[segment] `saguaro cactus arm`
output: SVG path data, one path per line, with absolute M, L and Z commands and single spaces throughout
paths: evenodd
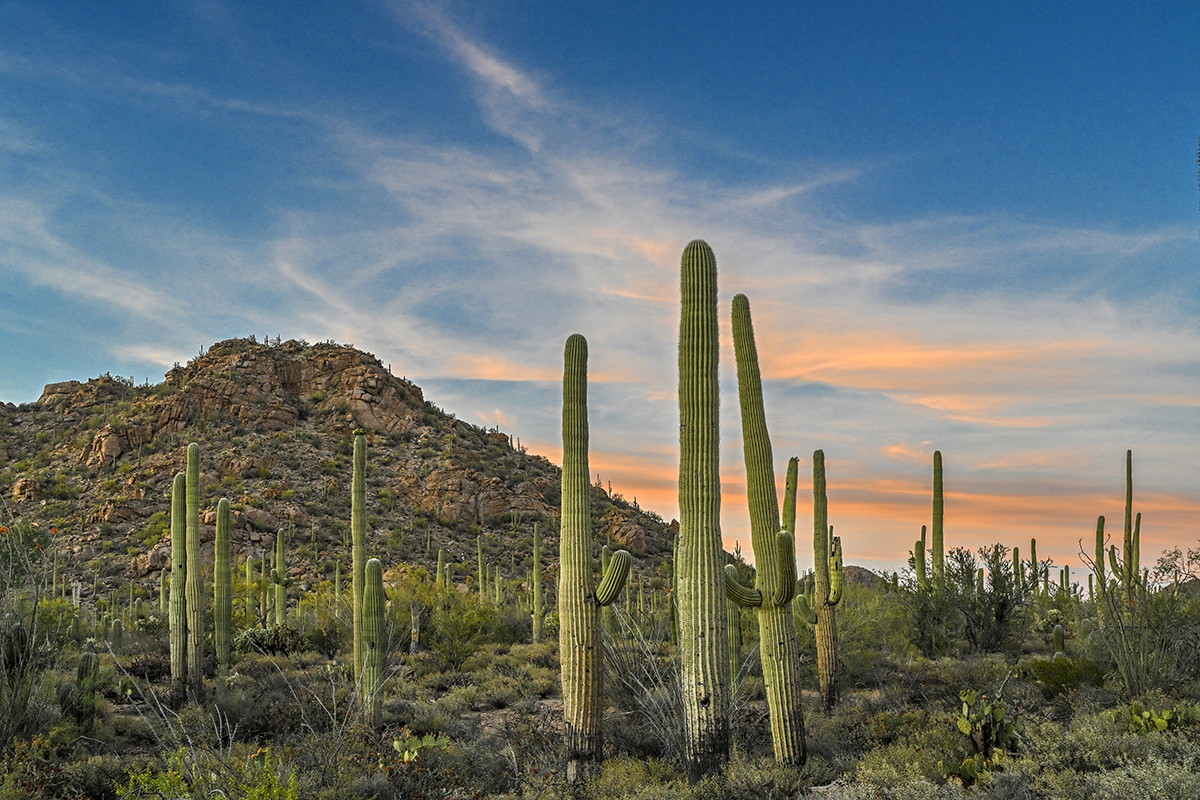
M 608 567 L 605 571 L 603 578 L 595 593 L 596 602 L 602 607 L 610 605 L 614 601 L 626 583 L 632 561 L 632 556 L 628 551 L 620 550 L 610 554 Z
M 728 563 L 725 567 L 725 586 L 727 598 L 742 607 L 760 607 L 763 602 L 762 593 L 757 589 L 746 586 L 739 581 L 737 567 Z

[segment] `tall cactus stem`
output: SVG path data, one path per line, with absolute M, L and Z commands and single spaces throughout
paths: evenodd
M 373 557 L 364 565 L 364 579 L 362 613 L 363 633 L 363 662 L 360 685 L 360 699 L 365 719 L 373 728 L 378 727 L 380 703 L 384 672 L 384 659 L 386 648 L 385 610 L 386 598 L 384 589 L 382 563 Z
M 934 451 L 934 476 L 932 526 L 931 533 L 932 543 L 932 571 L 933 587 L 935 592 L 940 592 L 944 586 L 944 509 L 943 468 L 942 455 L 940 451 Z
M 795 538 L 795 493 L 785 490 L 785 507 L 782 522 L 776 492 L 773 455 L 766 418 L 758 356 L 749 301 L 741 293 L 732 300 L 732 321 L 752 544 L 756 562 L 756 586 L 763 602 L 749 604 L 756 609 L 764 680 L 767 696 L 775 760 L 792 765 L 804 764 L 806 754 L 799 650 L 791 604 L 796 589 Z M 736 603 L 744 593 L 737 588 L 736 575 L 726 568 L 726 594 Z M 792 477 L 792 466 L 789 460 L 788 479 Z
M 720 533 L 719 404 L 717 285 L 716 259 L 708 245 L 697 239 L 686 246 L 681 261 L 681 312 L 679 346 L 680 460 L 679 483 L 679 551 L 676 563 L 680 672 L 684 711 L 684 761 L 689 779 L 693 784 L 708 774 L 721 771 L 728 761 L 730 745 L 729 716 L 730 703 L 728 643 L 724 580 L 724 555 Z
M 362 611 L 366 558 L 366 498 L 365 481 L 366 459 L 366 432 L 358 428 L 354 433 L 351 508 L 352 564 L 353 643 L 354 673 L 356 680 L 361 677 L 364 653 Z
M 200 449 L 198 443 L 190 443 L 187 448 L 186 485 L 186 512 L 187 564 L 185 585 L 188 640 L 188 698 L 197 703 L 203 703 L 203 671 L 205 642 L 204 631 L 204 603 L 199 534 L 199 457 Z
M 837 599 L 833 597 L 834 572 L 838 574 L 837 583 L 841 583 L 840 559 L 836 569 L 832 569 L 830 550 L 838 550 L 832 541 L 832 530 L 828 523 L 828 504 L 826 490 L 826 471 L 823 451 L 818 450 L 813 455 L 814 529 L 814 556 L 815 566 L 814 611 L 817 617 L 815 632 L 817 655 L 817 669 L 823 704 L 826 709 L 831 709 L 838 701 L 840 694 L 840 682 L 837 668 L 838 650 L 838 638 L 836 620 L 836 600 L 840 600 L 840 588 Z
M 244 600 L 245 612 L 245 628 L 248 629 L 255 626 L 257 620 L 258 602 L 255 584 L 256 570 L 256 562 L 253 556 L 248 556 L 245 563 L 245 596 Z
M 168 618 L 171 668 L 174 691 L 181 696 L 187 689 L 187 647 L 186 582 L 187 559 L 186 508 L 186 473 L 177 473 L 174 478 L 172 490 L 171 518 L 172 560 Z
M 230 530 L 230 505 L 227 499 L 221 497 L 217 509 L 214 557 L 214 645 L 217 658 L 218 674 L 223 679 L 229 675 L 231 663 L 232 576 Z
M 601 590 L 609 603 L 615 597 L 628 574 L 630 556 L 623 551 L 613 557 L 599 591 L 595 587 L 592 573 L 587 398 L 587 343 L 582 335 L 572 334 L 565 343 L 564 354 L 562 431 L 563 443 L 559 588 L 560 656 L 564 706 L 566 778 L 573 783 L 583 779 L 602 758 L 603 667 L 600 624 Z
M 287 620 L 288 589 L 293 583 L 293 579 L 286 565 L 286 535 L 284 530 L 280 529 L 276 534 L 275 547 L 275 565 L 272 571 L 272 582 L 275 587 L 275 625 L 280 626 L 285 625 Z

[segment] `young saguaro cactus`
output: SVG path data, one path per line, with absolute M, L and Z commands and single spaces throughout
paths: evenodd
M 681 685 L 684 702 L 685 763 L 689 779 L 693 783 L 710 773 L 719 772 L 728 761 L 730 744 L 730 687 L 724 557 L 720 531 L 719 410 L 719 339 L 716 258 L 707 243 L 697 239 L 686 246 L 681 259 L 681 308 L 679 350 L 680 462 L 679 479 L 680 523 L 675 567 Z
M 217 659 L 218 673 L 221 678 L 227 677 L 230 670 L 231 660 L 232 576 L 230 529 L 230 505 L 227 499 L 221 497 L 217 508 L 214 559 L 214 643 Z
M 272 571 L 272 582 L 275 586 L 275 622 L 278 627 L 286 624 L 288 596 L 288 589 L 294 582 L 292 577 L 286 566 L 286 538 L 285 531 L 281 529 L 277 533 L 275 543 L 275 565 Z
M 365 495 L 366 438 L 364 429 L 355 429 L 354 434 L 352 492 L 351 501 L 353 626 L 354 675 L 356 679 L 361 678 L 364 650 L 362 624 L 362 607 L 366 558 L 366 546 L 365 542 L 366 522 Z
M 600 608 L 614 601 L 627 578 L 632 556 L 624 550 L 614 554 L 598 588 L 593 578 L 588 447 L 589 433 L 587 413 L 587 343 L 582 335 L 574 334 L 565 341 L 562 426 L 563 431 L 562 514 L 560 541 L 560 573 L 558 599 L 560 622 L 560 651 L 565 727 L 565 761 L 568 781 L 580 780 L 602 756 L 603 666 L 601 640 Z
M 547 611 L 544 597 L 541 553 L 541 541 L 539 525 L 535 521 L 533 531 L 533 563 L 530 578 L 530 592 L 526 595 L 522 594 L 519 599 L 522 609 L 531 615 L 532 625 L 532 639 L 534 644 L 542 642 L 544 621 Z M 628 589 L 628 581 L 625 588 Z
M 258 599 L 255 585 L 256 567 L 256 562 L 253 556 L 248 556 L 245 563 L 245 625 L 247 629 L 254 626 L 258 618 Z
M 186 501 L 186 473 L 177 473 L 173 481 L 171 513 L 172 562 L 168 617 L 171 670 L 174 690 L 180 697 L 187 689 L 187 652 L 186 577 L 187 566 Z
M 740 294 L 733 298 L 732 323 L 738 382 L 752 543 L 756 564 L 756 589 L 740 586 L 735 565 L 726 565 L 725 586 L 729 600 L 756 609 L 760 632 L 760 647 L 775 757 L 780 762 L 801 766 L 807 758 L 801 692 L 800 655 L 791 604 L 797 584 L 794 532 L 781 525 L 775 482 L 772 451 L 766 421 L 761 378 L 748 298 Z
M 203 703 L 204 624 L 204 601 L 200 553 L 199 530 L 199 444 L 192 442 L 187 449 L 186 486 L 186 508 L 187 564 L 185 585 L 188 639 L 188 696 L 194 702 Z
M 75 719 L 80 734 L 87 735 L 91 733 L 94 725 L 96 703 L 95 698 L 99 675 L 99 657 L 94 653 L 83 653 L 77 669 Z
M 364 715 L 372 728 L 378 725 L 381 687 L 383 683 L 386 638 L 385 623 L 385 610 L 386 600 L 384 588 L 382 562 L 378 559 L 372 558 L 365 564 L 362 614 L 364 655 L 360 685 L 360 700 Z

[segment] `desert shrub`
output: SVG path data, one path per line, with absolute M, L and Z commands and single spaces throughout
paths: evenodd
M 27 737 L 42 728 L 51 698 L 47 676 L 57 654 L 69 641 L 69 617 L 75 613 L 60 601 L 47 599 L 50 580 L 50 564 L 46 554 L 50 538 L 30 525 L 0 525 L 0 754 L 11 747 L 15 737 Z
M 476 593 L 459 591 L 452 586 L 438 591 L 432 602 L 432 610 L 427 641 L 430 648 L 437 654 L 448 669 L 459 671 L 465 662 L 487 642 L 516 638 L 515 634 L 500 627 L 501 618 L 497 608 L 481 603 Z
M 730 762 L 725 772 L 724 796 L 730 800 L 789 800 L 797 795 L 804 783 L 801 771 L 793 767 L 781 764 L 772 758 L 761 758 L 750 760 L 736 759 Z
M 135 657 L 126 669 L 129 674 L 144 681 L 158 681 L 170 675 L 171 667 L 169 657 L 156 654 L 143 654 Z
M 272 625 L 266 628 L 249 628 L 235 635 L 233 639 L 233 652 L 238 655 L 244 655 L 252 652 L 267 653 L 274 655 L 289 655 L 302 652 L 305 648 L 306 642 L 297 629 L 287 626 Z

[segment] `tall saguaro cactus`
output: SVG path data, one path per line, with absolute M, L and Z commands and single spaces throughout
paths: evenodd
M 600 608 L 614 601 L 627 578 L 632 556 L 624 550 L 614 555 L 598 588 L 593 579 L 588 447 L 589 435 L 587 412 L 587 341 L 575 333 L 566 340 L 564 360 L 562 428 L 563 432 L 562 509 L 559 592 L 560 648 L 565 727 L 565 758 L 568 781 L 583 779 L 591 766 L 602 758 L 603 665 L 601 639 Z
M 365 488 L 366 440 L 365 431 L 357 429 L 354 433 L 351 521 L 352 541 L 353 644 L 354 664 L 354 673 L 356 680 L 362 676 L 363 656 L 364 657 L 362 608 L 366 561 L 365 548 L 366 515 L 365 508 Z
M 679 348 L 680 454 L 679 491 L 680 523 L 676 564 L 676 601 L 678 606 L 680 676 L 684 701 L 685 762 L 691 782 L 722 769 L 728 760 L 730 744 L 730 687 L 724 555 L 720 532 L 719 409 L 717 278 L 716 258 L 707 243 L 697 239 L 686 246 L 681 259 L 681 310 Z
M 172 490 L 171 521 L 172 555 L 171 583 L 168 614 L 171 669 L 174 691 L 181 696 L 187 689 L 187 648 L 186 581 L 187 563 L 186 502 L 186 473 L 177 473 L 174 479 Z
M 188 624 L 188 691 L 190 699 L 198 703 L 203 702 L 204 620 L 204 604 L 199 535 L 199 444 L 192 442 L 187 449 L 186 486 L 186 506 L 187 564 L 185 588 Z
M 836 608 L 841 599 L 844 581 L 840 538 L 833 536 L 832 527 L 828 525 L 828 504 L 826 490 L 826 476 L 823 450 L 816 450 L 813 456 L 814 514 L 814 551 L 815 575 L 814 598 L 816 622 L 815 631 L 818 673 L 824 707 L 829 710 L 836 704 L 840 694 L 837 664 L 838 660 L 838 642 Z
M 806 754 L 799 650 L 791 604 L 797 585 L 794 532 L 781 527 L 771 447 L 766 421 L 760 372 L 748 298 L 740 294 L 734 297 L 732 315 L 752 542 L 757 570 L 756 588 L 752 591 L 738 585 L 736 567 L 726 565 L 726 592 L 732 601 L 756 608 L 760 632 L 760 652 L 770 716 L 774 754 L 779 762 L 798 765 L 805 763 Z
M 360 700 L 365 718 L 372 727 L 378 724 L 380 701 L 380 692 L 383 683 L 386 636 L 384 620 L 386 600 L 383 582 L 383 572 L 380 560 L 373 558 L 365 563 L 362 616 L 364 656 L 360 683 Z
M 230 505 L 227 499 L 221 498 L 218 504 L 217 511 L 214 556 L 214 645 L 217 657 L 218 673 L 221 678 L 227 677 L 230 671 L 231 659 L 232 573 L 230 535 Z

